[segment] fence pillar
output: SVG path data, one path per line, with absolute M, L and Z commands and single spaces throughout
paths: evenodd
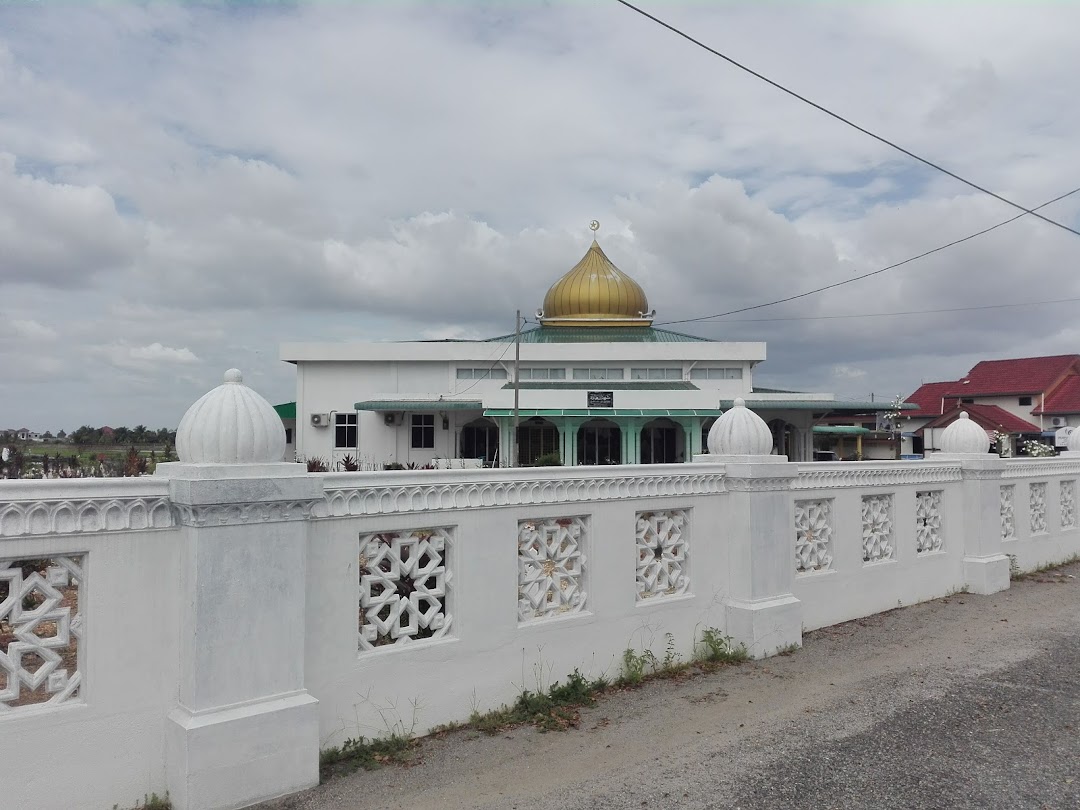
M 972 422 L 966 412 L 961 412 L 958 419 L 944 430 L 940 439 L 941 452 L 930 454 L 935 460 L 957 460 L 961 463 L 963 502 L 964 579 L 969 591 L 979 594 L 996 593 L 1009 587 L 1009 558 L 1003 552 L 1002 543 L 1003 537 L 1001 508 L 1002 500 L 1002 479 L 1005 466 L 1004 459 L 989 453 L 990 441 L 984 429 Z
M 229 372 L 225 384 L 204 397 L 188 411 L 178 430 L 177 450 L 182 462 L 159 465 L 157 474 L 170 478 L 170 496 L 181 527 L 179 701 L 166 720 L 166 773 L 171 800 L 176 810 L 223 810 L 241 807 L 318 784 L 319 739 L 317 702 L 304 687 L 305 609 L 307 520 L 312 504 L 323 496 L 321 481 L 299 465 L 279 462 L 284 452 L 284 430 L 269 404 L 240 383 L 239 372 Z
M 772 435 L 763 420 L 745 407 L 743 400 L 735 399 L 734 407 L 715 422 L 708 436 L 709 454 L 694 456 L 694 462 L 725 463 L 725 483 L 728 519 L 723 527 L 718 527 L 728 545 L 728 593 L 726 601 L 726 632 L 736 644 L 745 644 L 752 657 L 765 657 L 791 645 L 801 646 L 802 605 L 793 593 L 795 570 L 795 535 L 792 486 L 799 469 L 784 456 L 771 455 Z
M 964 514 L 964 579 L 969 591 L 978 594 L 992 594 L 1010 587 L 1009 559 L 1002 547 L 1001 491 L 1005 460 L 985 453 L 982 457 L 960 459 L 961 465 Z

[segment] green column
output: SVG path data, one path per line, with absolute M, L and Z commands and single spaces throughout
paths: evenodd
M 513 457 L 513 442 L 517 439 L 513 435 L 513 422 L 512 418 L 500 417 L 496 417 L 496 421 L 499 429 L 499 467 L 508 467 L 512 461 Z
M 619 425 L 621 433 L 622 459 L 623 464 L 641 464 L 640 447 L 640 438 L 641 420 L 630 418 L 616 420 Z
M 560 427 L 560 443 L 563 449 L 562 456 L 562 463 L 567 466 L 577 466 L 578 430 L 581 423 L 580 419 L 564 418 Z
M 686 417 L 675 420 L 684 431 L 683 454 L 684 462 L 691 462 L 694 454 L 700 452 L 700 419 L 697 417 Z M 695 433 L 697 437 L 695 440 Z

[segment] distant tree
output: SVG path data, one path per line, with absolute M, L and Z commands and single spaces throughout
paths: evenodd
M 100 431 L 87 425 L 83 425 L 74 431 L 71 435 L 73 442 L 78 445 L 88 445 L 100 440 Z
M 116 443 L 126 443 L 130 441 L 135 441 L 131 431 L 126 427 L 122 426 L 114 429 L 113 438 Z
M 51 439 L 55 438 L 53 434 L 49 431 L 47 431 L 41 436 L 45 439 Z
M 60 439 L 64 439 L 68 436 L 65 430 L 61 429 L 57 434 L 57 438 Z

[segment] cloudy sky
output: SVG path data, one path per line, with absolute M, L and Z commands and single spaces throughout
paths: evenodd
M 588 247 L 588 220 L 599 219 L 604 250 L 644 286 L 661 322 L 724 312 L 859 275 L 1006 219 L 1014 211 L 855 132 L 690 45 L 612 1 L 499 3 L 154 4 L 0 0 L 0 426 L 71 430 L 82 423 L 175 426 L 187 406 L 233 366 L 274 403 L 293 399 L 293 367 L 276 360 L 280 342 L 491 336 L 513 330 L 513 310 L 535 311 L 547 289 Z M 1062 3 L 648 3 L 644 6 L 750 66 L 967 177 L 1029 207 L 1080 186 L 1079 5 Z M 979 359 L 1080 351 L 1080 303 L 871 318 L 816 318 L 1080 298 L 1080 238 L 1027 217 L 969 243 L 888 273 L 790 304 L 674 328 L 718 339 L 768 340 L 769 359 L 756 373 L 757 384 L 836 392 L 851 399 L 911 392 L 922 380 L 957 378 Z M 1043 213 L 1080 227 L 1079 193 Z

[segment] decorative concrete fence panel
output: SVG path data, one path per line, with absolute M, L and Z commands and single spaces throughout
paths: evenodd
M 0 487 L 0 806 L 7 808 L 104 808 L 128 805 L 148 793 L 166 790 L 164 717 L 175 701 L 178 660 L 176 586 L 178 558 L 167 480 L 139 479 L 4 482 Z
M 795 595 L 802 601 L 804 629 L 812 629 L 943 596 L 965 588 L 962 479 L 960 463 L 931 461 L 914 463 L 895 462 L 807 463 L 798 465 L 799 474 L 793 485 Z
M 1006 460 L 1000 484 L 1000 511 L 1002 550 L 1012 559 L 1014 568 L 1027 571 L 1080 554 L 1080 525 L 1077 514 L 1078 482 L 1080 478 L 1080 458 L 1038 459 L 1017 458 Z
M 340 744 L 343 738 L 424 731 L 512 701 L 522 690 L 546 689 L 578 668 L 586 677 L 618 677 L 624 650 L 651 651 L 662 659 L 669 644 L 686 661 L 705 628 L 724 630 L 730 527 L 724 512 L 722 466 L 659 465 L 651 467 L 607 467 L 588 470 L 461 470 L 327 475 L 325 504 L 317 509 L 309 541 L 306 673 L 309 692 L 319 700 L 322 745 Z

